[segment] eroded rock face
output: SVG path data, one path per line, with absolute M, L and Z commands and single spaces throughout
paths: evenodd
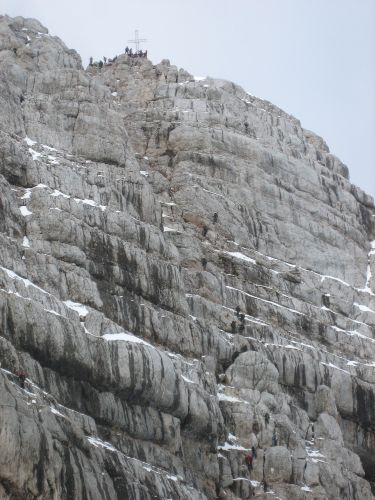
M 2 16 L 0 20 L 0 363 L 0 499 L 195 499 L 267 497 L 262 484 L 282 499 L 372 499 L 375 480 L 375 296 L 374 292 L 375 212 L 372 198 L 350 184 L 347 169 L 319 137 L 303 129 L 297 120 L 271 104 L 248 94 L 231 82 L 211 79 L 199 80 L 165 60 L 158 64 L 121 55 L 109 66 L 83 68 L 79 56 L 35 20 Z M 255 450 L 252 471 L 248 470 L 244 455 Z M 24 389 L 16 373 L 27 372 Z

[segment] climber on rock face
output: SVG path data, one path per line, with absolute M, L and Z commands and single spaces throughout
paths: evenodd
M 241 313 L 239 316 L 240 321 L 243 323 L 244 323 L 245 319 L 245 314 Z
M 253 445 L 251 449 L 252 451 L 252 455 L 255 460 L 257 457 L 257 455 L 256 450 L 254 446 Z
M 125 49 L 125 53 L 128 54 L 129 52 L 129 50 L 128 45 Z
M 236 333 L 236 322 L 234 321 L 231 322 L 231 327 L 232 333 Z
M 204 256 L 201 260 L 202 265 L 205 270 L 207 265 L 207 260 Z
M 253 467 L 253 457 L 252 453 L 248 453 L 245 457 L 245 461 L 248 467 L 249 471 L 251 471 Z
M 268 412 L 265 414 L 265 421 L 266 425 L 269 424 L 270 420 L 270 416 Z
M 278 444 L 277 436 L 276 434 L 276 430 L 273 431 L 272 440 L 272 446 L 277 446 Z
M 202 232 L 203 236 L 205 237 L 207 234 L 208 230 L 207 226 L 204 226 Z
M 236 312 L 237 318 L 239 316 L 240 310 L 241 310 L 239 305 L 237 305 L 236 308 Z
M 216 223 L 218 220 L 218 214 L 215 212 L 213 215 L 213 223 Z
M 21 371 L 17 373 L 18 378 L 20 386 L 20 387 L 24 389 L 25 387 L 25 381 L 27 376 L 25 372 Z

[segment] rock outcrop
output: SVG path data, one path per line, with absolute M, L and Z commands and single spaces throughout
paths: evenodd
M 0 363 L 0 498 L 5 500 L 164 499 L 264 498 L 365 500 L 375 498 L 375 210 L 372 198 L 350 183 L 346 166 L 333 155 L 321 137 L 303 129 L 299 121 L 270 103 L 250 95 L 232 82 L 195 77 L 164 60 L 159 64 L 121 54 L 112 64 L 84 69 L 79 56 L 35 20 L 2 16 L 0 20 Z M 252 471 L 245 464 L 245 454 L 256 450 Z M 24 387 L 18 375 L 22 370 L 28 375 Z

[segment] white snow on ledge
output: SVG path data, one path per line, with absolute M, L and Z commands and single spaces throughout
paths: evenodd
M 29 280 L 20 276 L 13 271 L 4 267 L 0 266 L 0 270 L 4 271 L 8 276 L 10 278 L 13 280 L 19 280 L 23 282 L 25 287 L 27 288 L 30 286 L 40 291 L 44 294 L 48 295 L 52 295 L 51 294 L 33 283 Z
M 80 303 L 74 302 L 69 300 L 63 302 L 67 307 L 75 311 L 79 314 L 80 317 L 86 317 L 89 312 L 87 308 L 83 305 Z
M 245 255 L 240 252 L 232 252 L 224 251 L 223 253 L 227 254 L 235 258 L 249 262 L 255 265 L 256 265 L 256 261 L 253 259 Z
M 93 200 L 89 199 L 84 199 L 74 198 L 74 201 L 78 203 L 78 204 L 82 203 L 84 205 L 88 205 L 94 207 L 99 207 L 103 212 L 106 210 L 107 206 L 100 205 Z
M 25 206 L 23 206 L 19 207 L 19 208 L 22 215 L 23 216 L 25 217 L 32 214 L 32 212 L 28 210 L 29 209 Z
M 129 333 L 122 332 L 120 333 L 111 333 L 103 335 L 102 338 L 108 341 L 123 341 L 142 344 L 147 346 L 149 347 L 153 347 L 153 346 L 142 339 L 134 335 Z
M 28 238 L 26 237 L 28 236 L 24 236 L 23 239 L 23 241 L 22 246 L 26 248 L 30 248 L 30 243 Z
M 206 77 L 199 76 L 195 76 L 193 77 L 195 81 L 203 81 L 207 79 Z
M 91 437 L 89 437 L 87 438 L 90 443 L 91 444 L 96 447 L 100 447 L 111 451 L 119 452 L 119 450 L 118 450 L 109 443 L 107 442 L 105 442 L 97 438 Z
M 49 195 L 53 197 L 57 197 L 61 196 L 67 199 L 71 198 L 70 197 L 70 195 L 68 195 L 56 189 Z
M 361 311 L 366 312 L 372 313 L 375 314 L 375 311 L 371 309 L 364 305 L 361 305 L 357 303 L 354 303 L 353 305 L 361 310 Z
M 30 147 L 36 144 L 38 142 L 34 141 L 28 137 L 26 136 L 24 140 L 29 147 L 30 145 Z

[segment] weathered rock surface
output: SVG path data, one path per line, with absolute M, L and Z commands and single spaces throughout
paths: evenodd
M 80 57 L 35 20 L 2 16 L 0 20 L 0 461 L 0 498 L 6 500 L 31 499 L 209 499 L 218 498 L 347 499 L 375 499 L 375 210 L 372 198 L 350 184 L 347 167 L 334 157 L 321 137 L 303 129 L 298 120 L 271 104 L 250 95 L 230 81 L 196 78 L 165 60 L 155 66 L 148 60 L 122 55 L 106 66 L 82 68 Z M 253 446 L 257 452 L 250 472 L 244 458 Z M 27 371 L 26 388 L 21 388 L 16 372 Z

